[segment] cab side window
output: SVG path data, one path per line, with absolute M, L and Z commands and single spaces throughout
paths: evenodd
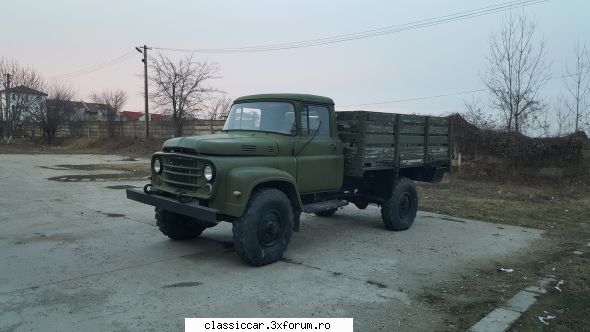
M 330 123 L 329 110 L 326 106 L 312 105 L 306 105 L 303 110 L 301 114 L 301 121 L 300 125 L 303 136 L 312 136 L 315 134 L 316 137 L 330 137 Z

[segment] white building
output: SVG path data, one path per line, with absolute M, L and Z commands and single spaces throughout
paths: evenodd
M 0 104 L 1 114 L 0 121 L 4 121 L 10 119 L 15 125 L 23 122 L 29 114 L 40 111 L 45 105 L 47 94 L 43 92 L 24 86 L 19 86 L 9 89 L 0 91 Z M 7 96 L 10 104 L 10 110 L 7 109 Z

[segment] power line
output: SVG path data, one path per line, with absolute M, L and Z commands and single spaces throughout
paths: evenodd
M 391 100 L 387 101 L 369 102 L 356 104 L 344 105 L 338 105 L 338 107 L 343 108 L 365 106 L 370 106 L 388 104 L 399 103 L 403 102 L 416 101 L 426 100 L 459 95 L 466 94 L 470 94 L 489 90 L 486 88 L 481 88 L 483 89 L 468 90 L 456 92 L 451 93 L 416 97 L 403 99 Z M 540 81 L 546 81 L 574 76 L 577 74 L 570 74 L 567 75 L 552 76 Z
M 392 100 L 388 101 L 372 102 L 358 104 L 344 105 L 338 107 L 349 107 L 368 106 L 384 104 L 397 103 L 412 101 L 417 101 L 422 100 L 433 99 L 457 95 L 474 93 L 479 92 L 485 91 L 488 89 L 480 89 L 476 90 L 471 90 L 452 93 L 435 95 L 419 97 L 404 99 Z
M 157 47 L 153 47 L 154 49 L 170 51 L 204 53 L 230 53 L 261 52 L 283 50 L 323 45 L 338 43 L 396 33 L 412 30 L 478 17 L 516 8 L 534 5 L 540 3 L 550 1 L 548 0 L 521 0 L 502 3 L 433 18 L 425 19 L 399 25 L 385 27 L 329 37 L 301 41 L 288 43 L 271 44 L 256 46 L 231 48 L 189 49 Z M 114 58 L 90 67 L 74 71 L 69 73 L 51 76 L 52 78 L 65 79 L 70 79 L 90 74 L 102 69 L 116 65 L 129 59 L 132 57 L 133 51 L 130 51 Z
M 230 48 L 180 48 L 152 47 L 155 49 L 167 51 L 198 53 L 234 53 L 275 51 L 331 44 L 344 42 L 396 33 L 459 21 L 496 13 L 516 8 L 529 6 L 549 1 L 550 0 L 525 0 L 523 1 L 512 1 L 479 8 L 456 13 L 412 22 L 399 25 L 390 26 L 353 33 L 334 36 L 287 43 L 272 44 L 253 46 Z
M 131 58 L 134 53 L 133 50 L 116 57 L 93 66 L 86 68 L 77 70 L 69 73 L 51 76 L 52 78 L 63 79 L 71 79 L 77 77 L 86 75 L 108 67 L 113 66 L 117 64 L 125 61 Z

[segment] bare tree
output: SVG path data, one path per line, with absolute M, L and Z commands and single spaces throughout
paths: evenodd
M 565 101 L 563 99 L 559 99 L 556 104 L 555 109 L 555 116 L 557 128 L 556 128 L 558 136 L 563 136 L 571 133 L 574 127 L 571 114 L 570 113 L 565 105 Z
M 213 122 L 216 120 L 221 120 L 226 118 L 233 100 L 234 99 L 230 97 L 222 94 L 221 94 L 212 99 L 207 111 L 207 118 L 210 122 L 210 132 L 213 133 Z
M 66 123 L 73 114 L 74 110 L 71 102 L 74 97 L 72 89 L 63 85 L 56 83 L 49 87 L 49 97 L 45 103 L 40 108 L 33 110 L 30 114 L 32 118 L 39 126 L 43 132 L 48 144 L 52 144 L 53 139 L 56 135 L 57 130 L 61 125 Z
M 586 44 L 582 45 L 578 42 L 574 44 L 574 58 L 573 69 L 566 65 L 563 76 L 568 97 L 564 97 L 564 105 L 566 109 L 571 115 L 573 119 L 574 127 L 574 131 L 581 131 L 586 124 L 587 126 L 590 115 L 590 53 Z
M 492 97 L 492 103 L 494 107 L 501 111 L 505 128 L 510 131 L 520 132 L 534 120 L 545 106 L 539 95 L 539 90 L 548 79 L 550 66 L 546 61 L 546 51 L 544 41 L 537 42 L 533 39 L 535 31 L 535 25 L 522 14 L 517 16 L 510 14 L 505 19 L 503 27 L 490 37 L 490 54 L 488 58 L 488 64 L 487 73 L 482 78 Z
M 10 74 L 10 93 L 4 91 L 2 104 L 0 108 L 0 123 L 2 126 L 2 133 L 4 142 L 9 144 L 13 135 L 21 124 L 31 109 L 39 109 L 43 100 L 42 96 L 36 93 L 26 93 L 27 89 L 41 90 L 44 85 L 44 80 L 34 67 L 23 67 L 18 61 L 0 58 L 0 83 L 2 88 L 6 90 L 8 83 L 6 74 Z
M 463 100 L 466 111 L 462 115 L 468 122 L 472 124 L 481 129 L 491 129 L 496 128 L 496 121 L 492 115 L 484 111 L 482 105 L 481 100 L 473 98 L 469 101 Z
M 537 117 L 536 126 L 536 130 L 539 136 L 545 137 L 549 137 L 551 136 L 552 126 L 551 127 L 552 119 L 550 110 L 547 106 L 546 108 L 541 109 Z
M 205 62 L 198 62 L 194 61 L 191 55 L 176 62 L 161 54 L 157 58 L 152 59 L 150 67 L 151 73 L 150 79 L 156 90 L 150 94 L 151 101 L 163 110 L 169 110 L 175 125 L 175 136 L 182 136 L 183 128 L 183 120 L 192 115 L 204 109 L 206 102 L 211 98 L 211 94 L 217 90 L 207 85 L 212 80 L 219 77 L 216 76 L 219 70 L 216 64 Z
M 89 97 L 96 103 L 103 104 L 107 106 L 106 113 L 107 125 L 110 137 L 113 138 L 115 135 L 115 126 L 118 114 L 120 113 L 127 101 L 127 95 L 125 91 L 119 89 L 117 90 L 105 90 L 99 93 L 93 92 Z
M 82 137 L 83 133 L 83 129 L 86 118 L 83 112 L 77 112 L 75 109 L 70 115 L 67 120 L 68 127 L 70 134 L 71 137 Z

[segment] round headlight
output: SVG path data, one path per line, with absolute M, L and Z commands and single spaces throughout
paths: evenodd
M 152 165 L 152 169 L 154 173 L 159 174 L 162 172 L 162 159 L 159 157 L 155 157 L 153 160 Z
M 206 165 L 203 170 L 203 174 L 206 181 L 210 181 L 213 179 L 214 175 L 213 167 L 210 165 Z

